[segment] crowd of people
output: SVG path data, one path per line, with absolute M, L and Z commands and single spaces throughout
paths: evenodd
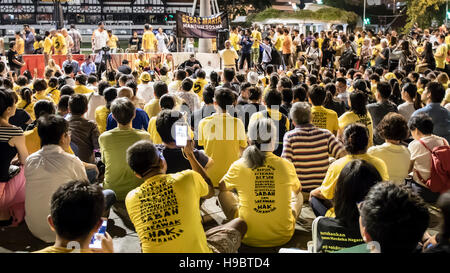
M 232 28 L 224 50 L 220 52 L 224 68 L 215 67 L 208 75 L 194 55 L 176 67 L 170 59 L 149 70 L 152 62 L 142 53 L 136 65 L 125 61 L 117 70 L 109 69 L 100 74 L 90 73 L 89 62 L 80 66 L 69 58 L 59 69 L 49 57 L 44 79 L 16 69 L 17 62 L 0 63 L 0 186 L 0 225 L 16 227 L 24 220 L 31 233 L 42 241 L 55 244 L 39 252 L 71 252 L 70 242 L 77 242 L 83 252 L 114 252 L 112 237 L 107 233 L 101 237 L 102 249 L 89 249 L 90 241 L 112 209 L 122 218 L 130 221 L 137 232 L 143 252 L 180 252 L 233 253 L 243 244 L 253 247 L 281 247 L 291 240 L 304 203 L 309 203 L 316 216 L 325 221 L 320 227 L 331 234 L 335 229 L 355 239 L 344 247 L 333 249 L 343 252 L 379 251 L 384 253 L 449 252 L 450 240 L 450 147 L 450 94 L 448 73 L 450 34 L 444 27 L 434 30 L 415 29 L 410 35 L 399 35 L 394 31 L 383 33 L 326 31 L 307 35 L 285 28 L 271 28 L 261 33 L 256 25 L 251 29 Z M 200 208 L 204 201 L 216 196 L 227 223 L 204 231 Z M 443 224 L 440 232 L 433 236 L 427 233 L 430 206 L 440 208 Z M 93 52 L 100 53 L 107 41 L 102 23 L 93 36 Z M 129 41 L 146 50 L 149 39 Z M 159 43 L 150 42 L 150 51 L 164 50 Z M 64 39 L 64 34 L 51 31 L 57 42 Z

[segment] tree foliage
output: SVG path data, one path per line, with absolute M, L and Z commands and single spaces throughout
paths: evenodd
M 404 30 L 406 32 L 408 31 L 417 23 L 419 27 L 424 28 L 429 27 L 433 19 L 437 19 L 439 21 L 443 20 L 442 7 L 447 0 L 407 0 L 407 14 L 408 18 Z
M 248 15 L 248 10 L 249 12 L 250 6 L 254 11 L 258 12 L 263 11 L 263 10 L 272 6 L 273 0 L 269 1 L 253 0 L 220 0 L 222 1 L 218 1 L 219 7 L 221 11 L 227 11 L 230 16 L 234 17 L 240 15 Z

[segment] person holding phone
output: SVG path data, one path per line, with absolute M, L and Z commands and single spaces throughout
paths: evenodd
M 48 223 L 50 227 L 56 234 L 56 239 L 54 245 L 35 252 L 38 253 L 80 253 L 92 253 L 96 252 L 103 253 L 114 253 L 113 241 L 110 235 L 106 232 L 102 235 L 97 235 L 95 238 L 100 241 L 101 249 L 96 249 L 88 247 L 93 237 L 104 224 L 104 220 L 102 216 L 105 206 L 104 196 L 100 186 L 90 184 L 84 181 L 75 180 L 60 186 L 51 197 L 51 212 L 48 218 Z

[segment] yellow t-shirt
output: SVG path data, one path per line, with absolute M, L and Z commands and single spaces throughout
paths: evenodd
M 193 88 L 194 93 L 196 93 L 199 97 L 201 102 L 202 100 L 203 102 L 203 92 L 204 88 L 208 83 L 208 81 L 204 79 L 199 78 L 198 77 L 194 83 Z
M 60 99 L 60 91 L 58 89 L 54 88 L 48 87 L 45 92 L 50 98 L 52 98 L 55 104 L 58 104 Z
M 156 99 L 153 99 L 148 103 L 144 106 L 144 110 L 150 118 L 157 116 L 157 115 L 161 110 L 159 103 L 159 99 L 155 98 Z
M 332 110 L 326 108 L 322 106 L 312 106 L 311 110 L 312 120 L 312 124 L 320 128 L 329 130 L 329 131 L 335 135 L 336 135 L 339 128 L 338 117 L 336 112 Z
M 106 131 L 107 122 L 107 118 L 110 113 L 110 110 L 107 109 L 105 105 L 101 106 L 98 106 L 95 111 L 95 118 L 100 134 L 101 134 Z
M 151 31 L 147 31 L 143 34 L 142 43 L 142 49 L 145 50 L 155 50 L 155 44 L 156 38 L 153 32 Z
M 36 152 L 41 149 L 41 140 L 38 133 L 37 128 L 38 127 L 36 127 L 31 130 L 25 131 L 24 133 L 25 139 L 25 143 L 29 154 L 35 153 Z M 69 145 L 68 149 L 64 149 L 66 153 L 74 154 L 74 153 L 70 146 Z
M 215 187 L 217 187 L 220 181 L 227 171 L 233 162 L 240 158 L 241 153 L 239 148 L 247 148 L 247 143 L 244 125 L 240 119 L 235 118 L 228 114 L 217 113 L 201 120 L 198 127 L 198 146 L 204 146 L 204 150 L 207 155 L 214 160 L 214 164 L 209 168 L 207 169 L 207 173 Z
M 441 69 L 445 68 L 445 63 L 447 56 L 447 46 L 444 44 L 442 44 L 437 48 L 436 53 L 442 55 L 439 57 L 435 55 L 436 67 L 437 68 L 441 68 Z
M 93 251 L 89 249 L 85 249 L 77 250 L 61 247 L 50 246 L 41 250 L 33 252 L 34 253 L 74 253 L 93 253 Z
M 47 100 L 52 102 L 53 103 L 54 103 L 53 99 L 49 96 L 47 96 L 46 91 L 40 93 L 36 93 L 33 95 L 33 99 L 37 101 L 42 100 Z
M 278 36 L 274 45 L 274 46 L 276 49 L 276 50 L 281 52 L 282 50 L 282 48 L 284 40 L 284 35 L 278 35 Z
M 94 92 L 94 91 L 88 88 L 84 85 L 75 85 L 74 89 L 75 93 L 80 94 L 88 94 Z
M 107 45 L 109 47 L 112 49 L 115 48 L 117 48 L 117 43 L 119 40 L 117 36 L 116 35 L 112 35 L 112 36 L 108 38 Z
M 347 125 L 354 123 L 360 123 L 364 125 L 368 128 L 369 134 L 369 140 L 368 147 L 374 146 L 373 145 L 373 124 L 371 116 L 369 112 L 364 116 L 359 116 L 352 111 L 349 111 L 345 113 L 338 119 L 339 123 L 339 129 L 340 129 L 344 130 Z
M 444 100 L 446 103 L 450 103 L 450 91 L 448 90 L 446 90 L 446 94 Z
M 254 41 L 252 47 L 253 48 L 257 48 L 259 49 L 260 42 L 262 41 L 262 37 L 261 32 L 260 32 L 256 30 L 253 31 L 251 36 L 253 37 Z
M 240 58 L 239 57 L 236 51 L 231 49 L 229 50 L 224 50 L 220 52 L 223 62 L 223 66 L 227 68 L 231 68 L 230 67 L 234 68 L 236 60 Z
M 239 207 L 238 216 L 246 222 L 248 229 L 242 242 L 248 245 L 256 247 L 270 247 L 282 245 L 289 241 L 294 233 L 296 220 L 293 215 L 291 204 L 292 190 L 299 190 L 300 184 L 293 164 L 287 160 L 279 157 L 271 153 L 266 153 L 266 159 L 264 166 L 254 169 L 250 169 L 242 158 L 232 164 L 227 173 L 223 179 L 228 189 L 236 188 L 239 198 Z
M 325 198 L 330 200 L 334 198 L 336 183 L 337 185 L 338 178 L 342 170 L 346 165 L 349 162 L 356 159 L 364 160 L 371 164 L 376 168 L 380 175 L 383 181 L 389 181 L 389 177 L 386 165 L 383 160 L 373 156 L 366 154 L 361 154 L 357 155 L 347 155 L 344 157 L 337 160 L 331 164 L 329 168 L 322 184 L 320 188 L 322 194 Z
M 139 71 L 143 71 L 144 69 L 145 68 L 149 66 L 150 65 L 148 61 L 146 60 L 138 60 L 140 59 L 136 60 L 134 64 L 135 64 L 135 69 Z
M 52 38 L 52 43 L 54 47 L 54 54 L 59 55 L 63 55 L 67 54 L 66 40 L 62 34 L 57 33 L 55 37 Z
M 240 49 L 239 42 L 239 38 L 238 34 L 232 33 L 230 35 L 229 41 L 230 39 L 231 46 L 237 51 L 241 50 Z
M 268 108 L 267 107 L 267 111 L 271 118 L 275 120 L 281 120 L 282 116 L 282 113 L 276 110 L 275 110 Z M 249 125 L 250 127 L 250 124 L 262 118 L 265 118 L 262 112 L 255 112 L 250 118 Z M 289 131 L 290 128 L 290 124 L 289 119 L 286 119 L 286 124 L 285 122 L 286 130 L 287 131 Z
M 17 52 L 19 55 L 23 55 L 24 53 L 24 47 L 25 47 L 24 43 L 24 39 L 21 38 L 17 38 L 16 40 Z
M 319 38 L 317 39 L 318 47 L 321 51 L 322 50 L 322 46 L 324 39 L 323 38 Z
M 34 112 L 34 107 L 35 101 L 32 100 L 30 104 L 27 104 L 25 100 L 19 99 L 19 100 L 16 105 L 16 107 L 20 109 L 24 109 L 30 116 L 32 120 L 35 120 L 36 118 Z
M 157 117 L 155 116 L 150 119 L 148 127 L 148 132 L 150 133 L 150 137 L 153 144 L 161 144 L 163 143 L 161 138 L 156 128 L 156 123 Z
M 207 184 L 199 173 L 191 170 L 188 170 L 173 174 L 162 174 L 154 176 L 148 179 L 137 188 L 129 192 L 125 200 L 127 210 L 131 220 L 135 227 L 141 243 L 143 253 L 212 253 L 212 251 L 208 246 L 205 233 L 202 225 L 199 204 L 200 198 L 207 195 L 209 190 Z
M 51 49 L 53 45 L 52 39 L 48 37 L 46 37 L 44 41 L 44 53 L 49 54 L 51 53 Z

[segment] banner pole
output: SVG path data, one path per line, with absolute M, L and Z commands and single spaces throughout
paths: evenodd
M 210 0 L 200 0 L 200 16 L 203 17 L 207 17 L 211 16 L 211 4 Z M 210 53 L 211 51 L 212 44 L 212 40 L 210 39 L 199 39 L 199 45 L 198 52 L 201 53 Z

